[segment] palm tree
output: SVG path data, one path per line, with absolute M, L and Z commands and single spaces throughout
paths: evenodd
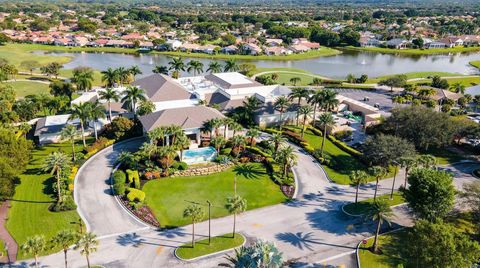
M 298 82 L 302 81 L 301 80 L 301 78 L 299 77 L 292 77 L 289 81 L 294 85 L 292 86 L 296 86 Z
M 193 76 L 196 76 L 196 74 L 199 74 L 203 72 L 203 68 L 204 64 L 199 61 L 195 60 L 192 60 L 188 62 L 187 67 L 188 65 L 187 71 L 189 72 L 193 72 Z
M 418 162 L 417 158 L 413 157 L 404 157 L 399 160 L 399 162 L 401 167 L 405 168 L 405 177 L 404 188 L 408 187 L 407 186 L 408 180 L 408 175 L 410 170 L 415 167 L 418 163 Z
M 35 236 L 27 238 L 26 242 L 25 243 L 21 245 L 21 249 L 27 253 L 33 255 L 35 260 L 35 267 L 38 268 L 38 258 L 41 253 L 46 249 L 46 242 L 44 236 L 35 235 Z
M 238 153 L 237 157 L 239 155 L 243 147 L 245 146 L 246 142 L 244 137 L 240 135 L 234 135 L 231 139 L 232 147 L 233 149 L 238 148 Z
M 97 124 L 98 119 L 107 117 L 105 115 L 105 114 L 103 106 L 100 104 L 98 100 L 94 102 L 89 102 L 90 105 L 89 110 L 89 116 L 92 121 L 93 119 L 94 129 L 94 133 L 96 141 L 98 139 Z
M 119 80 L 121 85 L 127 84 L 130 79 L 131 74 L 129 70 L 124 68 L 125 67 L 120 67 L 116 69 L 116 70 L 118 77 Z
M 75 249 L 80 249 L 80 254 L 85 256 L 86 258 L 87 263 L 87 267 L 90 268 L 90 262 L 89 258 L 90 254 L 95 252 L 97 251 L 97 247 L 99 243 L 97 239 L 95 234 L 91 232 L 88 232 L 83 235 L 80 238 L 75 246 Z
M 164 146 L 158 148 L 157 153 L 160 158 L 164 158 L 166 160 L 161 164 L 163 164 L 163 168 L 167 170 L 173 164 L 173 160 L 177 153 L 176 152 L 175 148 L 172 146 Z
M 123 166 L 127 168 L 134 168 L 138 163 L 136 156 L 130 152 L 126 151 L 122 151 L 119 155 L 117 159 L 117 162 L 121 164 Z
M 379 182 L 379 180 L 385 176 L 387 174 L 386 169 L 380 166 L 374 166 L 369 168 L 369 172 L 374 178 L 375 176 L 376 182 L 374 196 L 374 201 L 376 200 L 378 188 Z
M 109 117 L 109 121 L 111 122 L 112 120 L 111 102 L 117 102 L 120 100 L 120 96 L 117 91 L 112 88 L 109 87 L 104 90 L 99 92 L 100 99 L 103 100 L 107 101 L 108 105 Z
M 335 91 L 329 89 L 324 91 L 323 95 L 324 93 L 323 107 L 322 107 L 325 111 L 329 112 L 335 109 L 339 104 L 339 100 L 337 98 L 337 94 L 339 94 Z
M 148 99 L 145 96 L 144 92 L 141 88 L 134 86 L 128 86 L 126 90 L 124 91 L 124 95 L 122 99 L 121 98 L 121 102 L 127 102 L 130 106 L 131 111 L 135 114 L 136 114 L 136 103 L 139 101 L 144 101 Z
M 234 119 L 229 117 L 225 117 L 222 121 L 223 122 L 224 130 L 223 136 L 227 139 L 229 137 L 227 137 L 228 135 L 227 131 L 229 127 L 236 123 Z
M 297 108 L 298 110 L 300 108 L 302 99 L 307 99 L 309 96 L 311 92 L 311 91 L 305 88 L 293 88 L 291 92 L 288 96 L 288 97 L 290 101 L 294 101 L 296 99 L 298 100 L 297 104 Z M 296 124 L 298 127 L 299 121 L 299 113 L 297 109 Z
M 93 76 L 93 71 L 89 70 L 85 70 L 80 72 L 75 73 L 75 74 L 72 80 L 75 84 L 78 91 L 87 91 L 91 90 L 93 85 L 92 83 L 94 79 Z
M 350 180 L 355 187 L 356 187 L 355 204 L 357 204 L 358 200 L 358 193 L 360 185 L 361 185 L 367 182 L 368 175 L 367 177 L 367 175 L 364 171 L 358 170 L 354 171 L 352 171 L 349 176 Z
M 239 131 L 243 129 L 242 125 L 237 122 L 234 121 L 233 123 L 229 124 L 229 128 L 233 131 L 232 136 L 235 136 L 238 130 Z
M 213 131 L 215 134 L 215 136 L 219 136 L 219 127 L 223 125 L 223 121 L 221 119 L 217 118 L 214 118 L 208 121 L 211 128 L 211 132 Z
M 418 164 L 423 167 L 428 169 L 433 168 L 437 167 L 436 166 L 437 161 L 435 157 L 431 155 L 427 154 L 423 155 L 421 155 L 418 159 Z
M 58 201 L 60 203 L 63 201 L 61 189 L 61 178 L 62 172 L 64 172 L 70 168 L 71 162 L 68 156 L 62 152 L 57 151 L 50 154 L 45 158 L 43 166 L 43 170 L 51 173 L 51 175 L 55 174 L 57 182 L 56 182 Z
M 282 253 L 277 249 L 273 243 L 269 242 L 265 242 L 261 240 L 257 240 L 252 246 L 243 246 L 239 249 L 235 249 L 235 256 L 227 256 L 226 258 L 231 264 L 220 264 L 223 266 L 232 268 L 243 267 L 260 267 L 277 268 L 284 267 L 284 263 L 282 259 Z
M 151 143 L 153 143 L 156 145 L 161 139 L 163 147 L 165 144 L 165 138 L 167 131 L 166 127 L 158 127 L 147 133 L 147 135 Z
M 193 205 L 190 205 L 185 209 L 183 213 L 183 217 L 188 218 L 190 218 L 192 222 L 192 247 L 195 247 L 195 224 L 203 219 L 204 213 L 202 209 L 199 205 L 195 204 L 191 204 Z
M 105 82 L 105 86 L 108 87 L 113 87 L 119 80 L 119 76 L 117 71 L 111 68 L 109 68 L 105 71 L 102 71 L 102 82 Z
M 160 74 L 168 75 L 169 74 L 169 70 L 167 66 L 163 66 L 157 65 L 152 71 L 153 73 Z
M 226 143 L 227 142 L 225 138 L 221 136 L 217 136 L 212 139 L 211 138 L 211 143 L 213 144 L 216 149 L 218 154 L 220 154 L 220 150 Z
M 282 148 L 278 150 L 278 151 L 275 155 L 275 161 L 282 164 L 282 178 L 286 176 L 288 168 L 293 166 L 296 165 L 298 156 L 294 153 L 294 148 L 291 146 L 286 146 Z
M 213 73 L 217 73 L 221 72 L 222 67 L 218 62 L 214 61 L 213 61 L 209 63 L 208 67 L 207 72 Z
M 270 139 L 270 141 L 274 143 L 274 153 L 275 155 L 278 151 L 279 147 L 282 143 L 286 141 L 286 139 L 282 134 L 278 133 L 273 133 Z
M 250 146 L 252 146 L 253 148 L 255 139 L 256 138 L 260 136 L 260 131 L 256 128 L 252 128 L 247 131 L 246 136 L 248 136 L 250 140 Z
M 378 237 L 380 230 L 381 226 L 383 223 L 385 221 L 390 224 L 389 217 L 390 219 L 393 215 L 393 214 L 392 210 L 389 205 L 385 200 L 380 200 L 375 202 L 371 208 L 368 213 L 368 217 L 372 219 L 373 221 L 377 221 L 377 225 L 373 246 L 373 252 L 377 252 L 378 246 Z
M 85 135 L 85 131 L 84 127 L 90 118 L 89 110 L 90 106 L 91 105 L 87 102 L 82 102 L 84 103 L 74 104 L 72 105 L 71 116 L 70 114 L 69 120 L 79 119 L 81 128 L 81 132 L 83 144 L 84 147 L 86 147 Z
M 254 96 L 249 96 L 251 97 L 246 97 L 244 101 L 243 100 L 243 105 L 245 113 L 244 117 L 248 123 L 248 124 L 252 124 L 253 122 L 253 113 L 260 107 L 260 103 L 258 99 Z
M 190 144 L 190 139 L 185 135 L 180 135 L 176 138 L 174 146 L 180 151 L 180 161 L 183 161 L 183 152 L 186 147 L 187 149 Z
M 74 231 L 70 230 L 63 230 L 59 232 L 51 239 L 51 244 L 56 245 L 54 246 L 59 246 L 63 249 L 64 253 L 65 268 L 67 268 L 68 264 L 67 253 L 71 245 L 76 243 L 78 239 L 78 236 Z
M 170 144 L 175 144 L 177 136 L 182 135 L 184 134 L 182 127 L 178 125 L 171 125 L 166 128 L 167 135 L 172 137 L 172 139 L 170 142 Z
M 180 57 L 175 58 L 175 57 L 168 63 L 170 66 L 169 70 L 174 70 L 175 78 L 178 78 L 180 75 L 180 71 L 185 71 L 185 63 L 184 63 L 182 58 Z
M 280 129 L 282 128 L 283 124 L 283 115 L 285 111 L 290 105 L 290 104 L 288 100 L 285 96 L 280 96 L 275 100 L 274 105 L 275 109 L 279 111 L 280 113 Z
M 148 159 L 152 158 L 151 157 L 158 149 L 156 144 L 144 142 L 139 149 L 139 153 L 140 151 L 142 155 L 143 155 Z
M 234 59 L 229 59 L 225 61 L 224 70 L 224 72 L 235 72 L 239 70 L 240 69 L 238 63 L 237 65 L 237 61 Z
M 307 119 L 313 111 L 313 109 L 311 106 L 307 105 L 306 105 L 299 108 L 297 114 L 299 114 L 303 116 L 303 120 L 301 136 L 302 138 L 304 137 L 304 133 L 306 128 L 306 121 Z
M 73 125 L 67 125 L 61 130 L 60 135 L 61 133 L 61 139 L 70 141 L 72 145 L 72 159 L 75 163 L 75 140 L 78 135 L 78 133 L 77 128 Z
M 312 106 L 313 104 L 313 121 L 312 125 L 315 126 L 317 108 L 320 106 L 321 108 L 324 104 L 324 97 L 325 95 L 323 90 L 316 90 L 318 91 L 313 91 L 313 93 L 308 100 L 308 101 Z
M 233 215 L 233 230 L 232 234 L 233 238 L 235 238 L 236 226 L 236 215 L 247 210 L 247 200 L 238 195 L 233 195 L 235 196 L 229 197 L 227 198 L 226 202 L 225 207 L 231 215 L 232 213 Z
M 133 76 L 133 80 L 135 80 L 135 77 L 138 75 L 142 74 L 142 72 L 140 68 L 136 65 L 134 66 L 133 66 L 128 69 L 129 73 Z
M 331 113 L 327 112 L 321 114 L 318 121 L 319 121 L 319 123 L 323 128 L 323 133 L 321 151 L 321 156 L 323 157 L 324 150 L 325 140 L 327 133 L 327 128 L 333 126 L 335 123 L 335 121 Z

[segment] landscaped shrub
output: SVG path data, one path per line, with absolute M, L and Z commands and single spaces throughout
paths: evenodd
M 308 126 L 307 129 L 311 131 L 314 134 L 318 136 L 324 137 L 323 136 L 323 135 L 322 131 L 314 127 L 310 126 Z
M 261 150 L 260 148 L 256 147 L 246 146 L 245 148 L 251 152 L 255 154 L 258 154 L 264 157 L 270 157 L 271 155 Z
M 188 168 L 188 164 L 184 162 L 177 162 L 179 163 L 178 170 L 186 170 Z
M 232 148 L 230 147 L 226 147 L 228 148 L 224 148 L 220 150 L 220 154 L 225 155 L 230 155 L 232 150 Z
M 140 181 L 139 174 L 137 170 L 128 170 L 126 171 L 127 173 L 128 183 L 131 185 L 133 183 L 134 188 L 139 189 L 140 187 Z
M 281 132 L 281 131 L 276 129 L 270 128 L 266 128 L 261 131 L 263 131 L 270 134 L 280 134 Z
M 327 136 L 330 141 L 342 150 L 353 156 L 361 159 L 362 153 L 352 148 L 346 144 L 344 142 L 340 141 L 333 136 L 331 135 L 329 135 Z
M 124 183 L 118 183 L 113 185 L 113 190 L 115 195 L 124 195 L 125 193 L 126 188 Z
M 126 173 L 121 170 L 117 170 L 113 173 L 112 177 L 113 181 L 113 184 L 125 184 L 126 182 Z
M 149 171 L 145 172 L 144 177 L 148 180 L 160 178 L 160 171 L 156 170 L 152 170 L 154 171 Z
M 99 151 L 111 145 L 116 141 L 114 140 L 110 140 L 104 137 L 101 137 L 85 149 L 86 151 L 85 158 L 89 158 L 90 157 Z
M 54 204 L 51 208 L 51 210 L 56 212 L 65 211 L 75 210 L 77 207 L 71 195 L 65 195 L 63 198 L 65 199 L 61 202 L 58 202 Z
M 127 199 L 131 202 L 141 202 L 143 203 L 145 199 L 145 193 L 142 191 L 138 189 L 132 188 L 128 188 L 128 190 Z
M 296 144 L 301 145 L 302 142 L 306 142 L 306 140 L 302 138 L 301 138 L 300 134 L 289 130 L 285 130 L 287 131 L 283 131 L 283 135 L 285 135 L 289 141 L 290 141 Z
M 225 155 L 220 155 L 216 157 L 214 161 L 220 164 L 226 164 L 230 162 L 231 161 L 229 157 Z
M 172 169 L 178 170 L 179 166 L 179 162 L 175 161 L 171 166 Z
M 123 117 L 115 117 L 117 118 L 113 119 L 111 123 L 106 125 L 105 128 L 104 133 L 103 131 L 102 136 L 109 138 L 107 139 L 121 140 L 133 137 L 139 135 L 138 130 L 134 122 L 131 120 L 127 118 Z
M 340 140 L 342 140 L 348 138 L 352 136 L 352 131 L 350 130 L 346 130 L 344 131 L 339 131 L 335 133 L 334 132 L 334 137 Z

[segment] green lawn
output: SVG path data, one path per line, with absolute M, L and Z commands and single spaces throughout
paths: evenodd
M 480 61 L 473 61 L 469 62 L 470 66 L 471 64 L 472 66 L 480 69 Z
M 407 75 L 407 79 L 412 79 L 425 78 L 427 81 L 428 77 L 437 76 L 445 77 L 458 76 L 460 77 L 465 75 L 463 75 L 458 73 L 442 72 L 430 71 L 432 72 L 427 71 L 423 72 L 415 72 L 403 73 L 403 75 Z M 377 83 L 380 81 L 393 76 L 396 74 L 391 74 L 393 75 L 388 75 L 376 77 L 368 79 L 366 83 Z
M 450 164 L 461 161 L 461 160 L 465 160 L 466 158 L 459 154 L 455 152 L 453 152 L 445 148 L 440 148 L 436 149 L 431 149 L 427 152 L 425 153 L 435 156 L 437 160 L 437 164 L 439 165 L 443 165 Z
M 3 58 L 9 61 L 9 63 L 16 65 L 18 68 L 22 61 L 29 60 L 34 60 L 38 61 L 42 65 L 52 62 L 67 63 L 72 59 L 69 57 L 59 56 L 55 56 L 36 54 L 31 52 L 42 50 L 53 50 L 50 48 L 57 48 L 54 46 L 39 45 L 27 44 L 22 44 L 10 43 L 0 47 L 0 58 Z M 29 70 L 24 70 L 20 68 L 21 71 L 27 71 Z
M 374 201 L 372 197 L 368 199 L 360 201 L 356 204 L 353 202 L 344 206 L 343 208 L 347 213 L 355 215 L 359 215 L 364 214 L 369 211 L 372 206 Z M 390 199 L 390 194 L 383 195 L 379 196 L 378 197 L 379 200 L 385 200 L 391 206 L 399 205 L 400 204 L 405 203 L 405 201 L 402 195 L 398 192 L 394 192 L 393 199 Z
M 350 50 L 360 51 L 373 52 L 393 54 L 399 54 L 422 55 L 439 54 L 446 53 L 454 53 L 473 52 L 480 51 L 480 47 L 458 47 L 450 48 L 428 49 L 392 49 L 388 48 L 370 47 L 347 47 L 341 49 Z
M 396 265 L 402 264 L 402 260 L 398 254 L 399 250 L 402 246 L 407 234 L 407 230 L 403 229 L 402 230 L 379 236 L 378 242 L 383 254 L 374 254 L 366 248 L 373 246 L 373 238 L 368 239 L 366 245 L 362 245 L 359 252 L 360 263 L 361 267 L 390 268 L 394 268 L 399 266 Z
M 16 187 L 16 191 L 12 201 L 6 226 L 11 235 L 12 235 L 19 245 L 23 244 L 27 238 L 36 235 L 44 235 L 46 239 L 50 239 L 59 231 L 65 229 L 71 229 L 78 230 L 78 224 L 72 224 L 72 222 L 78 222 L 79 217 L 76 211 L 60 212 L 53 212 L 49 211 L 49 206 L 55 202 L 55 198 L 53 194 L 52 184 L 54 180 L 49 174 L 45 174 L 41 169 L 43 164 L 43 159 L 52 152 L 60 150 L 64 151 L 69 154 L 71 153 L 71 146 L 69 142 L 65 144 L 57 144 L 47 145 L 33 150 L 32 155 L 32 159 L 29 164 L 25 173 L 20 176 L 20 184 Z M 23 259 L 33 256 L 28 256 L 19 251 L 18 258 Z M 57 247 L 44 253 L 46 254 L 55 252 L 61 249 Z M 75 147 L 78 151 L 82 150 L 81 142 Z
M 21 98 L 27 96 L 27 95 L 31 95 L 43 93 L 49 93 L 49 85 L 44 83 L 37 82 L 31 81 L 18 81 L 14 82 L 8 82 L 7 84 L 11 86 L 15 90 L 17 98 Z
M 233 195 L 234 189 L 234 177 L 238 172 L 237 179 L 237 193 L 247 200 L 247 208 L 248 210 L 280 203 L 287 200 L 278 186 L 270 178 L 262 164 L 247 164 L 235 167 L 222 172 L 203 176 L 188 177 L 164 178 L 147 182 L 143 188 L 146 194 L 146 202 L 153 211 L 160 223 L 162 227 L 173 227 L 186 225 L 190 223 L 189 219 L 183 217 L 183 210 L 192 202 L 200 202 L 206 204 L 207 199 L 211 201 L 213 205 L 212 210 L 212 217 L 216 218 L 229 215 L 227 211 L 224 207 L 226 198 Z
M 195 258 L 222 251 L 235 248 L 241 246 L 245 241 L 245 237 L 237 232 L 234 239 L 231 234 L 232 233 L 214 237 L 211 238 L 210 246 L 208 243 L 208 238 L 202 240 L 196 241 L 194 249 L 190 242 L 177 248 L 176 251 L 177 256 L 181 258 L 186 260 Z
M 270 72 L 283 71 L 292 72 L 310 74 L 314 74 L 306 70 L 297 68 L 281 67 L 274 67 L 272 68 L 256 68 L 254 74 L 265 72 Z

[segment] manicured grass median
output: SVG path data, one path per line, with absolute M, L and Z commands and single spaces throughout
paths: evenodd
M 287 200 L 285 196 L 281 191 L 278 185 L 273 182 L 262 164 L 255 163 L 251 163 L 232 168 L 225 171 L 204 176 L 165 178 L 150 181 L 145 184 L 143 188 L 146 194 L 146 201 L 148 205 L 152 210 L 162 227 L 174 227 L 190 224 L 190 220 L 183 217 L 183 210 L 192 202 L 198 202 L 206 205 L 207 199 L 212 202 L 212 217 L 216 218 L 229 215 L 227 211 L 224 207 L 227 197 L 234 195 L 234 177 L 237 176 L 237 194 L 241 196 L 247 200 L 247 210 L 281 203 Z M 205 205 L 204 210 L 208 211 Z
M 359 215 L 366 214 L 371 208 L 373 204 L 374 200 L 373 198 L 371 198 L 364 200 L 360 201 L 356 204 L 352 202 L 352 203 L 348 204 L 343 207 L 344 211 L 350 214 L 355 215 Z M 400 204 L 405 203 L 405 201 L 402 195 L 398 192 L 394 192 L 393 199 L 390 199 L 390 194 L 382 195 L 377 197 L 378 200 L 384 200 L 391 206 L 399 205 Z
M 389 268 L 399 267 L 396 266 L 403 263 L 398 253 L 406 239 L 407 231 L 408 230 L 404 229 L 403 230 L 392 232 L 385 235 L 381 235 L 378 240 L 379 246 L 382 250 L 382 254 L 373 254 L 368 248 L 373 245 L 373 238 L 368 239 L 366 245 L 362 245 L 359 252 L 360 263 L 361 267 Z
M 27 238 L 36 235 L 44 235 L 47 240 L 51 239 L 55 234 L 61 230 L 67 229 L 78 230 L 79 228 L 78 223 L 79 217 L 76 211 L 60 212 L 51 212 L 48 207 L 55 202 L 55 198 L 53 190 L 53 185 L 54 179 L 49 174 L 42 171 L 43 160 L 50 153 L 61 150 L 70 155 L 71 153 L 71 143 L 64 144 L 53 144 L 44 146 L 33 150 L 32 155 L 32 159 L 29 164 L 25 173 L 20 176 L 20 183 L 16 188 L 15 194 L 11 203 L 6 226 L 10 233 L 19 245 L 23 244 Z M 24 255 L 22 251 L 19 251 L 18 258 L 25 259 L 33 256 Z M 56 252 L 61 249 L 56 247 L 43 253 L 46 254 Z M 81 141 L 76 146 L 77 151 L 82 151 Z
M 227 234 L 219 236 L 213 237 L 212 236 L 210 246 L 208 243 L 208 238 L 195 242 L 195 247 L 192 247 L 191 242 L 183 245 L 176 249 L 176 255 L 182 259 L 187 260 L 226 250 L 235 248 L 241 246 L 245 241 L 245 237 L 237 232 L 234 239 L 231 234 Z

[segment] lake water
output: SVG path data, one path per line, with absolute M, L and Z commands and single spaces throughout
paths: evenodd
M 464 74 L 478 74 L 478 70 L 468 64 L 472 60 L 480 60 L 480 53 L 465 53 L 415 56 L 396 54 L 385 54 L 366 52 L 359 52 L 347 51 L 339 55 L 302 60 L 290 61 L 275 61 L 261 60 L 249 61 L 259 67 L 289 67 L 307 70 L 311 72 L 333 78 L 344 78 L 347 74 L 351 73 L 357 76 L 364 74 L 373 77 L 391 74 L 424 71 L 437 71 Z M 74 59 L 63 67 L 70 69 L 80 66 L 88 66 L 100 70 L 104 70 L 110 67 L 114 68 L 121 67 L 129 67 L 135 65 L 139 66 L 145 75 L 151 74 L 151 70 L 157 65 L 168 65 L 169 57 L 164 55 L 152 54 L 142 54 L 138 55 L 107 53 L 64 53 L 50 52 L 50 54 L 62 56 L 70 56 Z M 211 60 L 207 59 L 195 59 L 202 62 L 206 67 Z M 185 61 L 190 60 L 185 57 Z

